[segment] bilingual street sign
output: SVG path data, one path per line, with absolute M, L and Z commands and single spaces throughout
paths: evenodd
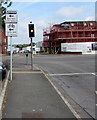
M 17 37 L 17 24 L 15 23 L 7 23 L 6 26 L 6 36 L 11 37 Z
M 12 23 L 17 23 L 18 19 L 17 16 L 17 11 L 15 11 L 9 10 L 11 11 L 6 11 L 6 23 L 12 22 L 10 23 L 14 22 Z

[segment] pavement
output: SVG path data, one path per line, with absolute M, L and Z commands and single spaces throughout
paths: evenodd
M 2 117 L 5 118 L 75 118 L 74 114 L 73 114 L 65 103 L 60 96 L 56 91 L 49 81 L 44 75 L 43 72 L 34 66 L 32 71 L 29 64 L 26 65 L 23 61 L 20 60 L 21 59 L 19 56 L 19 61 L 18 62 L 14 60 L 13 71 L 13 79 L 8 86 L 7 91 L 7 97 L 5 107 L 4 106 Z

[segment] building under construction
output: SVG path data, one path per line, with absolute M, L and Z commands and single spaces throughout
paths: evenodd
M 43 34 L 43 44 L 45 52 L 51 53 L 53 54 L 62 53 L 73 52 L 71 53 L 75 52 L 78 53 L 76 52 L 81 52 L 82 54 L 87 53 L 94 53 L 97 48 L 97 43 L 96 45 L 97 39 L 97 26 L 96 21 L 76 21 L 74 22 L 64 22 L 60 24 L 53 25 L 53 26 L 49 28 L 51 29 L 44 29 Z

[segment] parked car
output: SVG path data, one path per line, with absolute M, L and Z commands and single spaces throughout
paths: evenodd
M 6 67 L 4 63 L 2 62 L 0 62 L 0 80 L 2 80 L 3 81 L 6 76 Z
M 19 53 L 24 53 L 25 50 L 20 50 Z

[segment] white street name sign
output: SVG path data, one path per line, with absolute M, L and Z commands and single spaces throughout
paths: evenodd
M 12 23 L 17 23 L 17 19 L 18 21 L 17 16 L 17 11 L 6 11 L 6 23 L 12 22 L 10 23 L 14 22 Z

